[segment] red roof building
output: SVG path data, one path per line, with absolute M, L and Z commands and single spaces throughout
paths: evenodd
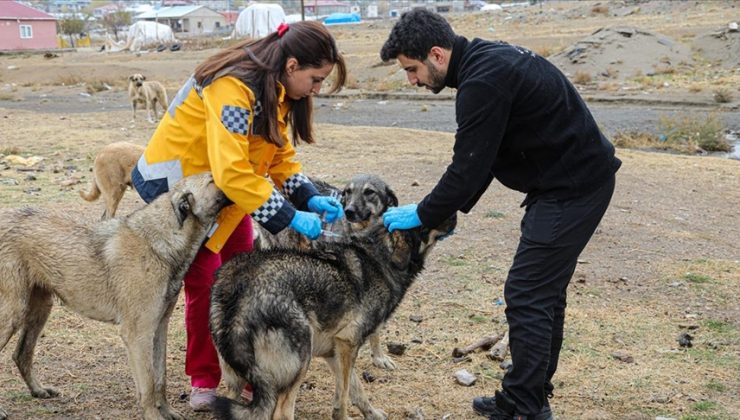
M 0 1 L 0 50 L 17 50 L 50 49 L 57 48 L 56 18 L 42 11 L 26 6 L 15 1 Z

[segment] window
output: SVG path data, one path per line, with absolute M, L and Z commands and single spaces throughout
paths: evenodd
M 33 37 L 32 30 L 32 26 L 30 25 L 21 25 L 19 26 L 20 30 L 20 38 L 25 39 L 29 39 Z

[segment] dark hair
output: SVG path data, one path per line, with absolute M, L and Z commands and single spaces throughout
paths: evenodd
M 397 58 L 400 53 L 410 58 L 421 61 L 426 59 L 432 47 L 437 46 L 447 49 L 453 48 L 456 35 L 447 21 L 440 15 L 424 9 L 415 9 L 403 14 L 399 20 L 394 26 L 380 53 L 382 61 L 387 61 Z
M 286 61 L 291 57 L 296 59 L 300 68 L 318 68 L 328 64 L 336 65 L 336 77 L 334 77 L 330 93 L 339 91 L 345 84 L 347 71 L 344 60 L 337 47 L 333 37 L 322 23 L 315 21 L 303 21 L 290 24 L 288 30 L 281 36 L 274 32 L 259 40 L 247 40 L 225 49 L 207 59 L 196 68 L 194 76 L 197 83 L 202 85 L 218 77 L 229 75 L 236 77 L 253 89 L 261 103 L 263 112 L 267 117 L 256 120 L 263 126 L 255 127 L 255 131 L 262 133 L 267 141 L 280 146 L 284 145 L 276 120 L 278 102 L 277 93 L 277 84 L 284 76 Z M 288 116 L 292 130 L 293 144 L 297 144 L 299 138 L 308 143 L 314 143 L 312 128 L 312 97 L 308 96 L 293 102 Z

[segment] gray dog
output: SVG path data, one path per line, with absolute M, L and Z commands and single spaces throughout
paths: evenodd
M 365 228 L 370 224 L 378 220 L 387 209 L 398 205 L 398 200 L 395 194 L 388 184 L 376 175 L 360 174 L 353 176 L 341 191 L 335 187 L 323 181 L 310 178 L 322 195 L 339 195 L 347 218 L 329 226 L 332 233 L 341 236 Z M 311 241 L 291 229 L 287 229 L 274 236 L 255 223 L 255 249 L 291 248 L 308 249 L 312 247 Z M 395 363 L 389 356 L 385 354 L 381 345 L 379 334 L 375 333 L 368 338 L 371 351 L 372 362 L 375 366 L 385 369 L 395 369 Z M 334 241 L 333 237 L 328 238 L 323 235 L 318 241 Z
M 139 401 L 145 419 L 183 419 L 181 415 L 172 409 L 166 399 L 165 386 L 165 372 L 167 325 L 181 288 L 184 275 L 195 256 L 220 210 L 229 203 L 225 196 L 213 183 L 210 174 L 201 174 L 182 179 L 167 193 L 125 218 L 109 220 L 89 226 L 68 215 L 34 208 L 0 211 L 0 351 L 16 331 L 20 333 L 13 358 L 33 397 L 48 398 L 58 395 L 57 391 L 38 383 L 32 364 L 35 345 L 52 308 L 53 295 L 58 297 L 68 308 L 92 319 L 120 325 L 120 334 L 126 346 Z M 0 420 L 8 415 L 0 408 Z
M 293 419 L 296 397 L 313 355 L 324 358 L 332 369 L 337 380 L 332 419 L 346 420 L 349 400 L 359 408 L 366 419 L 385 419 L 385 413 L 372 407 L 353 368 L 360 345 L 394 312 L 417 275 L 423 268 L 426 256 L 437 240 L 451 233 L 457 223 L 454 216 L 435 229 L 397 230 L 390 234 L 380 221 L 364 230 L 353 234 L 343 242 L 316 243 L 314 249 L 306 251 L 283 249 L 260 251 L 240 255 L 221 267 L 212 291 L 210 323 L 213 338 L 220 355 L 229 398 L 218 397 L 213 409 L 219 418 L 264 420 L 271 419 Z M 235 400 L 246 382 L 254 387 L 254 398 L 247 407 Z

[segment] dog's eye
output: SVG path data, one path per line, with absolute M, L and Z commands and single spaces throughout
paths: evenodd
M 373 190 L 367 189 L 362 193 L 366 196 L 372 196 L 377 193 Z

